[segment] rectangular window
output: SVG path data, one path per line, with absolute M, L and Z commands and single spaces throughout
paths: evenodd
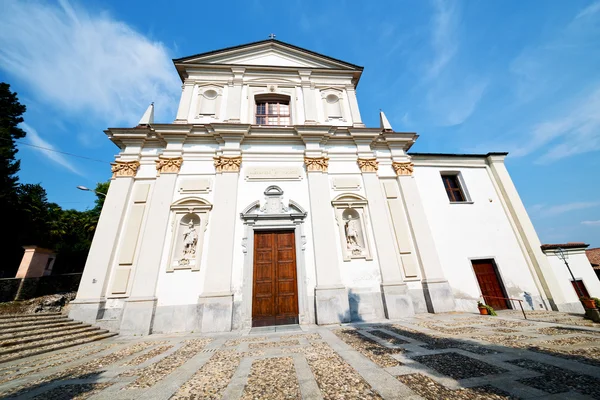
M 256 124 L 263 125 L 290 125 L 291 120 L 290 115 L 290 111 L 289 100 L 270 100 L 265 101 L 256 101 Z
M 463 190 L 462 189 L 458 173 L 453 173 L 451 174 L 442 174 L 442 180 L 450 202 L 466 202 L 467 199 Z
M 582 280 L 574 280 L 576 281 L 571 281 L 572 284 L 574 289 L 577 294 L 578 297 L 590 297 L 588 292 Z

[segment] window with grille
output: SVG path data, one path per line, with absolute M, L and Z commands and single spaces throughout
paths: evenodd
M 450 202 L 464 202 L 468 201 L 462 188 L 461 183 L 459 178 L 459 174 L 455 173 L 447 174 L 442 174 L 442 180 Z
M 289 97 L 286 99 L 278 98 L 272 99 L 256 99 L 256 124 L 261 125 L 278 125 L 285 126 L 291 124 L 290 105 Z

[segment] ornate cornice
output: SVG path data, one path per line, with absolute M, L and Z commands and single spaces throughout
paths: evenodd
M 214 157 L 214 162 L 215 168 L 217 173 L 222 172 L 239 172 L 242 160 L 241 156 L 230 157 L 220 156 L 218 157 Z
M 181 167 L 183 161 L 182 157 L 169 157 L 159 156 L 159 158 L 156 162 L 156 167 L 158 174 L 174 173 L 178 173 Z
M 122 177 L 133 177 L 135 176 L 140 165 L 140 161 L 134 160 L 136 161 L 117 161 L 111 165 L 111 170 L 113 173 L 113 178 Z
M 325 157 L 305 157 L 304 159 L 306 166 L 307 172 L 327 172 L 329 158 Z
M 378 161 L 374 158 L 358 158 L 357 162 L 361 172 L 377 172 L 378 168 Z
M 413 172 L 414 167 L 414 163 L 410 162 L 394 162 L 393 161 L 392 166 L 398 177 L 399 176 L 411 176 Z

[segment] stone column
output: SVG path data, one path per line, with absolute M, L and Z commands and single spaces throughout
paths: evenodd
M 227 107 L 226 115 L 228 122 L 239 123 L 240 121 L 241 110 L 242 100 L 242 92 L 243 76 L 246 68 L 240 67 L 233 67 L 232 69 L 233 77 L 230 83 L 228 92 Z
M 96 321 L 99 310 L 103 307 L 105 300 L 105 294 L 110 274 L 112 261 L 115 255 L 116 243 L 121 225 L 123 221 L 128 199 L 133 185 L 133 179 L 140 165 L 138 160 L 132 161 L 118 161 L 112 166 L 113 178 L 110 184 L 103 207 L 96 229 L 77 294 L 76 299 L 70 303 L 71 307 L 69 317 L 76 320 L 92 323 Z
M 490 171 L 506 204 L 508 211 L 516 226 L 517 234 L 521 239 L 526 255 L 532 263 L 527 263 L 534 268 L 531 272 L 540 294 L 545 296 L 553 310 L 558 310 L 558 304 L 562 299 L 560 286 L 555 276 L 551 271 L 552 269 L 547 257 L 541 250 L 541 243 L 517 191 L 507 170 L 504 163 L 505 154 L 489 154 L 487 160 Z
M 358 158 L 358 164 L 362 174 L 365 191 L 368 202 L 369 213 L 371 218 L 381 275 L 381 287 L 384 303 L 384 310 L 388 319 L 395 319 L 407 316 L 414 315 L 414 307 L 406 285 L 403 280 L 401 269 L 401 262 L 398 258 L 394 241 L 394 233 L 386 210 L 387 208 L 386 199 L 384 198 L 377 173 L 378 163 L 375 158 Z
M 214 203 L 212 211 L 208 253 L 204 287 L 199 300 L 202 323 L 201 328 L 203 332 L 220 332 L 231 331 L 233 314 L 233 294 L 231 288 L 234 246 L 234 236 L 236 221 L 237 196 L 240 167 L 242 160 L 241 156 L 223 156 L 215 157 L 215 165 L 216 173 L 214 191 Z M 243 301 L 251 301 L 249 298 Z
M 178 173 L 182 163 L 182 157 L 168 157 L 160 156 L 156 163 L 156 167 L 158 175 L 155 182 L 148 208 L 145 228 L 141 238 L 140 253 L 134 271 L 133 281 L 130 296 L 125 302 L 119 333 L 127 335 L 146 335 L 151 333 L 153 317 L 157 301 L 156 294 L 156 288 L 160 271 L 162 255 L 167 234 L 168 222 L 170 214 L 170 206 L 172 202 Z
M 328 163 L 328 158 L 322 157 L 305 157 L 305 161 L 308 179 L 311 221 L 313 236 L 317 285 L 315 289 L 317 324 L 330 324 L 350 321 L 350 313 L 347 289 L 342 284 L 336 247 L 339 246 L 339 241 L 330 225 L 335 219 L 329 193 L 329 182 L 327 173 Z
M 455 307 L 454 295 L 443 271 L 430 227 L 420 197 L 416 182 L 412 174 L 414 166 L 410 161 L 405 162 L 393 162 L 392 166 L 396 172 L 409 222 L 413 235 L 417 254 L 422 267 L 422 285 L 429 312 L 443 312 L 454 311 Z
M 194 83 L 187 81 L 182 86 L 182 93 L 176 117 L 175 123 L 187 123 L 189 115 L 193 93 Z
M 346 87 L 347 94 L 354 128 L 355 127 L 363 127 L 365 126 L 362 121 L 358 105 L 355 88 L 352 84 Z
M 307 125 L 313 125 L 318 123 L 317 107 L 314 90 L 310 80 L 311 71 L 303 70 L 299 72 L 301 80 L 302 92 L 304 101 L 305 123 Z

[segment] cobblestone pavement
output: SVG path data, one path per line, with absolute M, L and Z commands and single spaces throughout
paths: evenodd
M 355 399 L 600 399 L 600 326 L 590 324 L 572 315 L 546 312 L 532 313 L 526 322 L 518 313 L 508 312 L 495 317 L 466 314 L 426 314 L 400 320 L 324 327 L 310 326 L 287 332 L 249 332 L 212 335 L 189 334 L 181 335 L 153 335 L 146 337 L 120 337 L 0 364 L 0 398 L 51 399 Z

